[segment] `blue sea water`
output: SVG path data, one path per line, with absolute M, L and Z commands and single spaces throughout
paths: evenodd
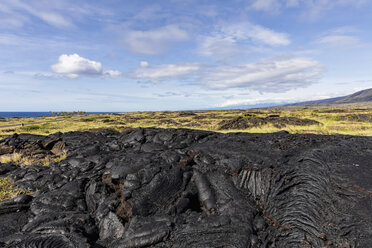
M 51 116 L 53 115 L 49 112 L 0 112 L 0 118 L 5 118 L 22 117 L 34 117 L 47 116 Z M 113 112 L 87 112 L 84 114 L 106 114 L 111 113 Z

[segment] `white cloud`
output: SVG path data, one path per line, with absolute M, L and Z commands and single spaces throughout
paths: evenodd
M 198 49 L 198 53 L 203 56 L 212 57 L 217 57 L 224 58 L 233 56 L 237 54 L 241 53 L 241 46 L 238 45 L 236 40 L 232 37 L 228 37 L 222 34 L 217 34 L 214 36 L 207 36 L 203 37 L 199 47 Z
M 102 75 L 107 77 L 114 78 L 119 77 L 121 74 L 121 72 L 117 70 L 104 70 L 102 73 Z
M 363 5 L 369 1 L 365 0 L 314 0 L 310 1 L 306 0 L 301 0 L 302 4 L 305 6 L 306 10 L 304 13 L 304 17 L 306 18 L 315 19 L 322 15 L 324 13 L 330 10 L 335 8 L 346 7 L 357 7 L 357 8 Z
M 56 73 L 42 72 L 38 72 L 33 74 L 33 78 L 41 80 L 48 79 L 46 80 L 54 79 L 52 80 L 59 79 L 63 79 L 64 77 L 63 75 L 55 74 Z
M 264 11 L 273 14 L 279 13 L 283 8 L 293 8 L 302 7 L 306 10 L 303 13 L 304 17 L 314 19 L 318 17 L 325 12 L 332 9 L 340 7 L 358 7 L 362 6 L 368 2 L 368 0 L 254 0 L 249 6 L 249 8 L 258 11 Z
M 7 29 L 11 29 L 22 27 L 24 24 L 24 20 L 21 20 L 23 19 L 19 17 L 15 18 L 8 17 L 4 18 L 0 18 L 0 28 Z
M 355 48 L 363 46 L 363 44 L 361 40 L 354 34 L 359 32 L 359 30 L 351 26 L 343 26 L 345 27 L 340 27 L 330 30 L 329 31 L 324 33 L 323 36 L 316 40 L 315 43 L 329 47 L 334 48 L 343 48 L 341 49 Z
M 208 36 L 204 36 L 199 47 L 198 52 L 201 55 L 206 56 L 227 57 L 242 54 L 242 51 L 257 50 L 258 47 L 264 45 L 273 47 L 289 45 L 291 42 L 287 34 L 279 32 L 257 25 L 246 22 L 244 23 L 224 25 L 219 26 L 215 32 Z
M 142 8 L 140 11 L 133 16 L 133 19 L 142 21 L 157 20 L 160 18 L 169 18 L 169 13 L 167 14 L 165 13 L 164 8 L 163 8 L 159 5 L 150 5 L 150 6 Z
M 277 0 L 256 0 L 251 4 L 251 8 L 258 10 L 274 12 L 280 9 L 281 5 L 279 1 Z
M 348 35 L 329 35 L 321 38 L 317 41 L 317 43 L 326 45 L 330 46 L 347 48 L 354 47 L 361 45 L 361 41 L 356 37 Z
M 307 86 L 317 81 L 321 77 L 324 67 L 318 62 L 310 58 L 271 58 L 269 59 L 262 60 L 257 63 L 250 63 L 237 66 L 224 66 L 211 70 L 206 71 L 202 77 L 207 86 L 213 89 L 242 88 L 250 88 L 256 90 L 270 92 L 284 92 L 295 88 Z
M 294 7 L 298 7 L 300 3 L 300 0 L 286 0 L 285 5 L 286 7 L 290 8 Z
M 20 37 L 14 35 L 0 34 L 0 44 L 3 45 L 17 45 L 25 41 L 24 40 L 24 39 Z M 26 42 L 25 43 L 26 45 Z
M 343 96 L 365 89 L 365 87 L 357 88 L 343 88 L 339 87 L 333 88 L 325 87 L 324 90 L 319 91 L 319 85 L 317 86 L 293 90 L 283 93 L 267 93 L 261 94 L 258 92 L 252 91 L 244 92 L 240 94 L 234 94 L 233 98 L 225 100 L 221 103 L 217 104 L 216 107 L 223 107 L 245 105 L 268 104 L 274 103 L 275 104 L 285 104 L 319 100 L 326 99 Z
M 185 41 L 190 38 L 187 32 L 178 27 L 178 25 L 168 25 L 163 27 L 156 29 L 144 31 L 134 30 L 128 30 L 124 32 L 123 42 L 129 51 L 140 54 L 149 55 L 155 55 L 160 54 L 168 50 L 170 45 L 175 42 Z
M 228 26 L 224 31 L 229 35 L 231 35 L 240 39 L 251 39 L 256 42 L 261 43 L 272 46 L 288 45 L 291 43 L 289 39 L 287 34 L 279 32 L 257 25 L 250 24 L 244 23 L 246 24 L 241 24 L 232 26 Z
M 255 96 L 254 98 L 246 99 L 231 99 L 227 100 L 217 106 L 220 107 L 226 107 L 230 106 L 247 105 L 251 105 L 273 103 L 279 104 L 281 103 L 296 102 L 291 99 L 287 97 L 285 98 L 275 98 L 275 99 L 267 97 L 259 97 Z
M 78 54 L 70 54 L 72 55 L 63 54 L 58 58 L 58 63 L 51 66 L 51 68 L 54 72 L 65 75 L 69 78 L 76 78 L 80 76 L 98 76 L 115 78 L 121 75 L 121 72 L 116 70 L 103 70 L 100 62 L 93 61 L 79 56 Z
M 330 31 L 329 33 L 336 34 L 340 34 L 355 33 L 359 32 L 359 29 L 356 28 L 352 26 L 341 26 L 343 27 L 339 27 L 331 30 Z
M 67 27 L 71 27 L 73 26 L 71 22 L 69 21 L 64 17 L 56 13 L 46 12 L 34 12 L 34 15 L 37 16 L 47 23 L 56 27 L 63 28 Z
M 177 77 L 187 75 L 189 75 L 198 71 L 202 68 L 200 64 L 192 63 L 172 64 L 168 64 L 153 66 L 149 65 L 146 61 L 142 61 L 141 63 L 141 67 L 137 69 L 134 73 L 133 77 L 140 79 L 147 79 L 152 81 L 156 81 L 161 80 L 166 78 Z
M 43 6 L 37 5 L 33 6 L 31 1 L 26 3 L 20 0 L 5 0 L 1 6 L 4 12 L 14 15 L 14 14 L 22 16 L 22 10 L 29 14 L 42 20 L 50 25 L 60 28 L 68 28 L 74 26 L 70 20 L 58 13 L 49 9 L 39 8 Z
M 141 61 L 140 64 L 141 67 L 148 67 L 149 65 L 150 64 L 146 61 Z

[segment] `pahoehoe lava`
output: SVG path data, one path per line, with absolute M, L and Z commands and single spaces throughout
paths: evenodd
M 0 142 L 0 149 L 3 153 L 20 150 L 28 144 L 39 147 L 40 153 L 48 154 L 57 143 L 69 154 L 65 160 L 46 166 L 29 166 L 21 167 L 11 164 L 0 164 L 0 177 L 9 177 L 17 187 L 35 192 L 32 196 L 23 195 L 0 203 L 0 246 L 9 248 L 48 247 L 120 247 L 124 248 L 137 247 L 294 247 L 372 247 L 372 138 L 351 136 L 294 135 L 284 132 L 269 134 L 228 133 L 224 134 L 198 130 L 139 128 L 120 133 L 113 131 L 56 133 L 47 137 L 23 134 L 10 136 Z

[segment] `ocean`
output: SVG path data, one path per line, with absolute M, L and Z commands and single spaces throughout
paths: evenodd
M 0 112 L 0 118 L 5 118 L 22 117 L 34 117 L 47 116 L 51 116 L 53 115 L 49 112 Z M 103 114 L 114 113 L 112 112 L 87 112 L 85 113 L 86 115 L 91 114 Z

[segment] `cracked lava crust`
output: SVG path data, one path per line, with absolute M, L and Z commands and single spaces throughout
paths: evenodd
M 31 195 L 22 195 L 0 203 L 0 247 L 14 248 L 43 247 L 111 247 L 115 248 L 146 247 L 263 247 L 372 247 L 372 138 L 349 136 L 294 135 L 283 132 L 268 134 L 233 133 L 225 134 L 194 130 L 172 129 L 138 128 L 122 133 L 111 131 L 57 133 L 46 137 L 26 134 L 14 135 L 0 141 L 0 155 L 26 149 L 35 149 L 41 154 L 52 156 L 59 147 L 67 152 L 67 159 L 47 166 L 17 166 L 13 164 L 0 164 L 0 177 L 8 177 L 15 186 L 35 193 Z

